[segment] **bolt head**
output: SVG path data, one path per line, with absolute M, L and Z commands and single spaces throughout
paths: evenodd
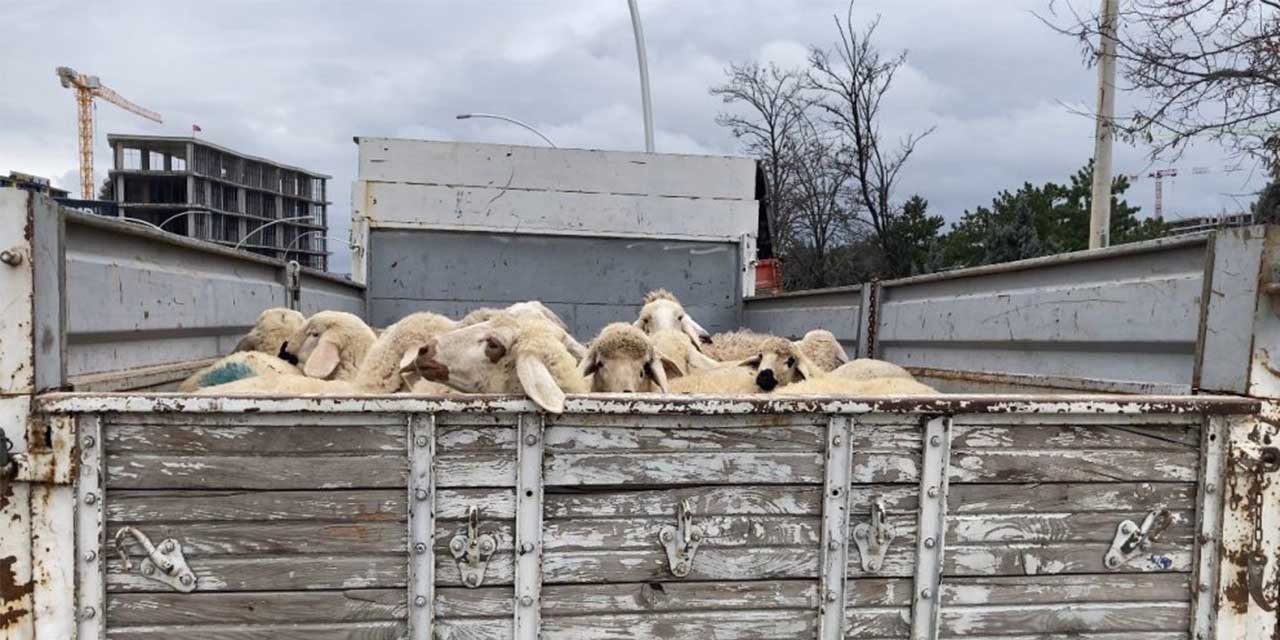
M 930 444 L 933 446 L 941 446 L 941 439 L 939 435 L 935 435 L 930 437 Z
M 83 448 L 93 448 L 96 443 L 96 439 L 92 436 L 86 436 L 83 440 Z
M 460 537 L 456 537 L 451 540 L 450 545 L 450 549 L 455 553 L 461 553 L 465 546 L 464 540 Z
M 425 596 L 417 596 L 414 600 L 415 606 L 420 607 L 425 607 L 427 603 Z
M 936 498 L 939 494 L 939 489 L 935 486 L 931 487 L 927 490 L 927 495 L 931 498 Z
M 921 599 L 931 599 L 932 595 L 933 595 L 931 589 L 925 587 L 920 593 Z
M 1209 591 L 1210 587 L 1207 583 L 1200 583 L 1198 586 L 1199 591 L 1203 593 L 1207 593 Z
M 415 490 L 415 498 L 419 501 L 423 501 L 427 500 L 429 496 L 428 492 L 425 489 L 419 488 Z
M 97 502 L 97 495 L 93 493 L 89 493 L 84 496 L 84 502 L 87 504 L 92 505 Z
M 833 591 L 827 591 L 825 598 L 827 602 L 835 602 L 838 598 L 837 594 Z
M 10 266 L 17 266 L 21 264 L 23 259 L 22 254 L 16 251 L 8 250 L 0 251 L 0 261 Z
M 681 561 L 683 562 L 678 563 L 673 572 L 676 575 L 681 577 L 687 575 L 689 571 L 689 566 L 687 562 Z
M 479 574 L 475 573 L 471 573 L 466 576 L 465 580 L 466 584 L 473 587 L 479 586 L 481 580 Z
M 924 540 L 924 546 L 927 548 L 934 548 L 936 545 L 936 540 L 931 537 Z
M 828 549 L 834 551 L 838 550 L 840 545 L 838 541 L 833 539 L 829 541 L 828 545 Z
M 95 607 L 85 607 L 82 612 L 83 618 L 87 619 L 91 619 L 95 618 L 97 613 Z
M 699 528 L 694 528 L 691 532 L 691 540 L 695 542 L 700 542 L 703 538 L 703 531 Z
M 495 544 L 493 540 L 489 538 L 483 538 L 480 543 L 480 549 L 482 553 L 487 554 L 492 553 L 495 549 Z
M 179 581 L 182 585 L 186 586 L 190 586 L 194 583 L 195 579 L 193 575 L 189 573 L 185 573 L 179 577 Z
M 144 574 L 149 576 L 155 574 L 155 567 L 150 563 L 145 563 L 142 567 L 142 571 Z
M 1121 531 L 1125 534 L 1131 534 L 1134 530 L 1135 526 L 1130 522 L 1124 522 L 1121 526 Z
M 414 544 L 414 550 L 416 554 L 421 555 L 425 554 L 427 550 L 427 546 L 424 542 L 419 542 Z
M 417 447 L 426 447 L 429 443 L 428 438 L 424 435 L 420 435 L 415 438 L 415 443 Z
M 524 441 L 526 445 L 531 446 L 536 445 L 538 441 L 537 436 L 533 434 L 529 434 L 525 436 Z
M 1216 486 L 1212 483 L 1207 484 L 1205 489 L 1207 494 L 1213 494 L 1216 490 Z
M 881 566 L 880 561 L 876 559 L 868 560 L 868 566 L 870 571 L 878 571 Z
M 533 605 L 533 599 L 530 595 L 525 595 L 521 597 L 520 601 L 522 605 L 527 607 Z
M 97 559 L 97 554 L 94 550 L 90 550 L 84 553 L 84 557 L 85 561 L 89 563 L 94 563 Z
M 522 553 L 527 554 L 531 553 L 536 549 L 533 543 L 526 542 L 521 545 L 521 549 Z
M 660 533 L 660 539 L 663 544 L 668 544 L 672 542 L 673 534 L 670 529 L 663 529 Z
M 835 435 L 832 440 L 832 446 L 839 447 L 842 443 L 842 439 L 840 435 Z
M 166 540 L 162 545 L 162 551 L 165 553 L 172 553 L 175 548 L 175 543 L 171 540 Z

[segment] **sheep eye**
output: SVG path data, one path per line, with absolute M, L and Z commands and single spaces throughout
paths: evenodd
M 786 362 L 786 366 L 789 367 L 794 367 L 796 364 L 796 359 L 793 355 L 793 357 L 789 357 L 787 361 Z
M 654 377 L 652 366 L 652 363 L 648 362 L 645 362 L 642 367 L 642 375 L 651 379 L 655 378 Z

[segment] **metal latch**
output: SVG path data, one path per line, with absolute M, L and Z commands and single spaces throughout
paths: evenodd
M 190 593 L 196 589 L 197 579 L 183 557 L 180 544 L 175 539 L 165 539 L 157 546 L 142 532 L 129 525 L 118 530 L 114 538 L 115 545 L 121 557 L 126 573 L 133 568 L 126 547 L 125 536 L 130 536 L 142 546 L 148 556 L 140 562 L 140 573 L 149 579 L 160 582 L 179 592 Z
M 871 504 L 871 514 L 870 522 L 858 524 L 853 531 L 854 541 L 858 548 L 861 564 L 864 571 L 870 573 L 875 573 L 881 570 L 890 545 L 895 535 L 893 528 L 886 521 L 885 509 L 882 499 L 876 497 Z
M 463 583 L 468 589 L 481 587 L 489 561 L 497 546 L 496 539 L 492 534 L 479 534 L 479 509 L 475 505 L 468 508 L 468 520 L 466 532 L 455 536 L 450 543 L 450 550 L 457 563 Z
M 1150 548 L 1152 543 L 1158 541 L 1159 537 L 1172 523 L 1172 515 L 1168 509 L 1149 512 L 1140 526 L 1130 520 L 1125 520 L 1118 525 L 1116 534 L 1109 550 L 1104 557 L 1104 565 L 1110 569 L 1117 569 Z
M 1267 585 L 1267 574 L 1268 558 L 1263 552 L 1254 552 L 1249 555 L 1247 567 L 1247 577 L 1249 592 L 1252 598 L 1262 610 L 1269 612 L 1276 610 L 1280 594 L 1280 581 Z M 1273 591 L 1273 596 L 1268 598 L 1267 591 Z
M 681 578 L 687 577 L 691 570 L 696 552 L 704 537 L 704 532 L 702 528 L 693 524 L 693 512 L 690 500 L 686 498 L 679 504 L 677 524 L 663 526 L 659 533 L 659 540 L 666 553 L 670 570 L 674 576 Z

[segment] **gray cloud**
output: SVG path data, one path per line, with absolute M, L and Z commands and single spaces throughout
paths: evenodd
M 105 104 L 98 107 L 97 170 L 103 176 L 110 163 L 105 132 L 188 134 L 196 122 L 210 141 L 334 175 L 331 235 L 345 237 L 349 226 L 349 190 L 356 173 L 353 135 L 380 135 L 538 145 L 529 132 L 494 121 L 456 121 L 454 114 L 470 111 L 496 112 L 528 120 L 563 146 L 637 150 L 643 143 L 634 50 L 626 2 L 597 0 L 433 2 L 218 2 L 105 0 L 89 4 L 65 0 L 7 6 L 0 34 L 0 170 L 16 169 L 49 176 L 67 188 L 76 188 L 75 107 L 52 73 L 56 65 L 69 65 L 98 76 L 126 96 L 165 115 L 165 125 L 154 125 Z M 1064 180 L 1092 153 L 1092 122 L 1064 105 L 1090 108 L 1095 74 L 1081 64 L 1075 43 L 1050 31 L 1030 12 L 1045 9 L 1045 0 L 904 2 L 862 0 L 855 14 L 864 21 L 881 14 L 880 43 L 885 50 L 909 49 L 910 57 L 891 98 L 884 131 L 893 137 L 937 124 L 904 175 L 901 198 L 917 191 L 950 220 L 1025 181 Z M 687 2 L 640 0 L 648 41 L 660 152 L 734 153 L 737 144 L 712 121 L 724 106 L 707 92 L 730 61 L 771 60 L 784 65 L 802 64 L 808 44 L 830 45 L 835 36 L 831 18 L 845 3 L 827 0 L 751 0 Z M 1166 217 L 1236 210 L 1263 181 L 1258 171 L 1182 176 L 1166 184 Z M 1117 170 L 1144 176 L 1150 169 L 1144 149 L 1117 148 Z M 1176 165 L 1221 167 L 1228 162 L 1221 150 L 1207 146 L 1188 151 Z M 1151 212 L 1152 183 L 1144 177 L 1130 190 L 1130 199 Z M 341 246 L 333 267 L 347 270 L 350 257 Z

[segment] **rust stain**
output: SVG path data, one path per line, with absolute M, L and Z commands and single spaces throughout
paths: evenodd
M 0 602 L 16 602 L 25 598 L 33 593 L 34 584 L 31 580 L 23 584 L 17 583 L 16 576 L 13 567 L 16 562 L 16 557 L 11 556 L 0 559 Z M 0 629 L 8 628 L 15 626 L 17 622 L 30 615 L 30 611 L 22 608 L 16 608 L 5 612 L 0 612 Z

